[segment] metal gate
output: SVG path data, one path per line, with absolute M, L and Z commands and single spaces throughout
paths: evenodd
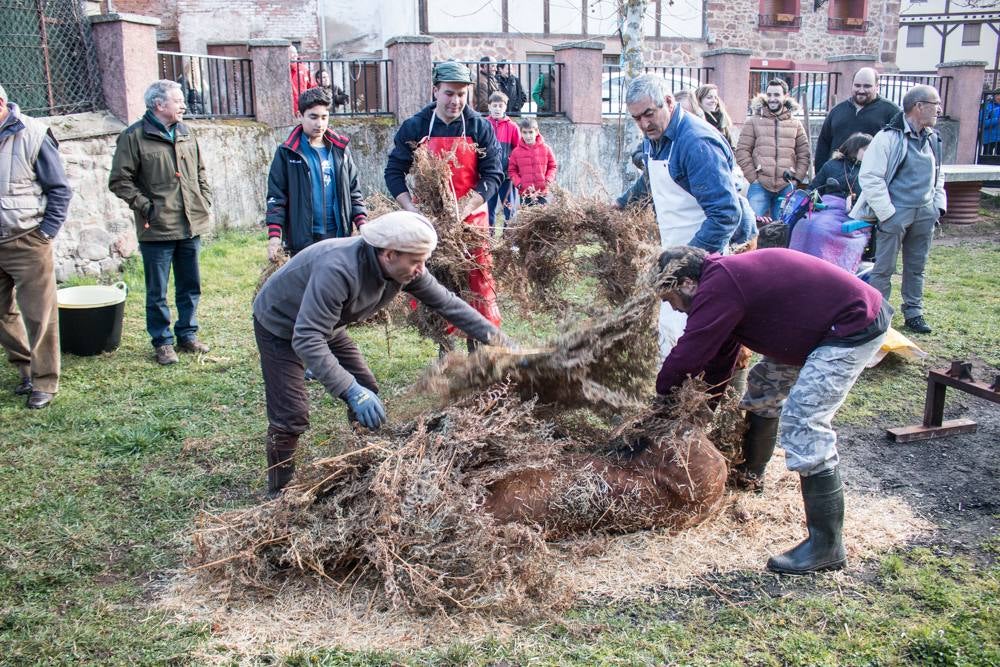
M 11 101 L 15 102 L 24 113 L 33 116 L 55 115 L 97 110 L 103 106 L 99 76 L 89 22 L 83 12 L 80 0 L 0 0 L 0 82 L 6 90 Z
M 1000 165 L 1000 95 L 994 95 L 992 91 L 984 91 L 981 98 L 977 136 L 977 164 Z

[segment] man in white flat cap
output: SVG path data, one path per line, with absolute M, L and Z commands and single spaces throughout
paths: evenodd
M 263 373 L 268 424 L 266 443 L 268 494 L 275 495 L 290 482 L 294 471 L 294 454 L 299 437 L 309 427 L 309 405 L 303 373 L 307 366 L 332 396 L 341 398 L 348 406 L 349 418 L 373 430 L 386 422 L 386 413 L 378 394 L 377 382 L 357 346 L 347 334 L 346 325 L 364 320 L 388 305 L 403 289 L 474 339 L 484 343 L 510 344 L 497 328 L 463 300 L 440 285 L 424 267 L 438 241 L 432 225 L 423 215 L 399 210 L 370 221 L 360 229 L 360 236 L 320 241 L 299 252 L 268 279 L 253 302 L 254 329 Z

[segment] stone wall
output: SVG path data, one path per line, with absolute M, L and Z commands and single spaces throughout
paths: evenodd
M 132 212 L 106 188 L 115 142 L 124 125 L 105 114 L 81 114 L 46 119 L 60 141 L 60 149 L 74 194 L 67 223 L 55 241 L 57 276 L 60 282 L 73 275 L 93 275 L 116 270 L 137 248 Z M 214 196 L 213 219 L 216 229 L 257 228 L 263 224 L 267 172 L 277 144 L 284 140 L 290 128 L 273 128 L 251 121 L 191 121 L 198 135 Z M 630 119 L 607 119 L 600 125 L 575 125 L 563 119 L 539 119 L 540 132 L 554 152 L 559 166 L 557 183 L 572 192 L 617 197 L 640 173 L 631 163 L 630 150 L 622 142 L 624 124 Z M 385 192 L 383 172 L 396 127 L 389 119 L 357 119 L 334 123 L 335 130 L 349 136 L 364 193 Z M 958 123 L 946 119 L 937 126 L 944 136 L 945 162 L 954 162 Z M 815 144 L 822 121 L 817 118 L 810 129 Z
M 828 57 L 852 53 L 878 55 L 881 62 L 894 66 L 899 17 L 900 0 L 870 0 L 868 4 L 868 18 L 870 24 L 866 32 L 829 31 L 827 27 L 828 5 L 824 4 L 819 11 L 814 10 L 812 2 L 800 2 L 801 29 L 762 29 L 758 27 L 759 6 L 757 2 L 730 2 L 726 0 L 707 0 L 708 32 L 714 40 L 712 48 L 733 47 L 751 49 L 755 58 L 792 60 L 798 65 L 806 62 L 824 66 Z

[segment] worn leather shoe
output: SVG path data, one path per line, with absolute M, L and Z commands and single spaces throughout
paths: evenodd
M 932 329 L 925 320 L 922 315 L 919 315 L 905 320 L 904 327 L 912 332 L 920 334 L 932 333 Z
M 174 349 L 173 345 L 167 344 L 155 347 L 155 354 L 157 363 L 161 365 L 168 365 L 176 363 L 180 360 L 179 359 Z
M 210 347 L 196 338 L 190 338 L 179 342 L 178 348 L 183 352 L 192 353 L 207 353 L 210 351 Z
M 41 409 L 47 407 L 53 399 L 54 394 L 37 390 L 33 390 L 27 400 L 27 408 L 32 409 Z
M 13 390 L 14 395 L 27 395 L 31 393 L 33 389 L 33 385 L 30 377 L 22 377 L 18 385 Z

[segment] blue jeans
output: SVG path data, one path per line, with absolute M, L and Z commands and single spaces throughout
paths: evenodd
M 772 192 L 764 188 L 758 181 L 754 181 L 748 187 L 747 197 L 756 216 L 765 216 L 769 217 L 773 220 L 778 220 L 781 213 L 781 205 L 785 196 L 794 190 L 792 183 L 787 185 L 778 192 Z
M 516 211 L 518 195 L 516 190 L 509 179 L 504 179 L 499 187 L 497 193 L 492 196 L 487 204 L 489 212 L 489 224 L 491 235 L 493 234 L 496 214 L 497 203 L 502 202 L 505 222 L 509 221 Z
M 167 304 L 166 295 L 171 266 L 173 266 L 177 320 L 174 326 L 174 333 L 180 342 L 195 338 L 198 328 L 196 310 L 201 295 L 199 265 L 200 236 L 194 238 L 172 241 L 140 242 L 139 247 L 143 260 L 146 288 L 146 326 L 154 347 L 174 343 L 175 339 L 170 330 L 170 311 Z

